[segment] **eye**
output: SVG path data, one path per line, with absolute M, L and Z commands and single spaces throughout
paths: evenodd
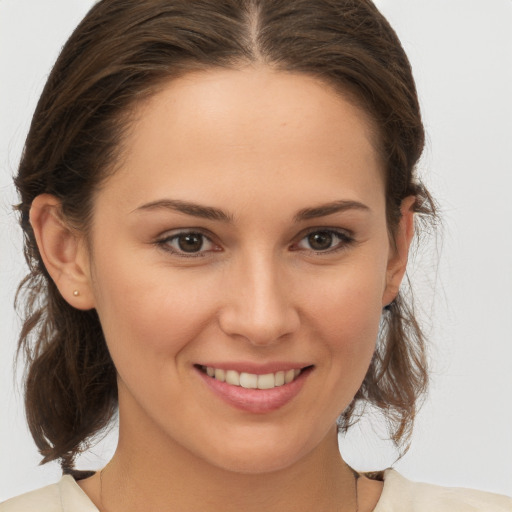
M 200 232 L 194 231 L 184 231 L 168 236 L 156 242 L 157 244 L 169 252 L 179 255 L 192 257 L 197 256 L 202 256 L 207 252 L 220 250 L 220 248 L 210 240 L 207 236 Z
M 299 249 L 311 250 L 317 252 L 332 252 L 346 248 L 349 244 L 353 242 L 353 238 L 343 232 L 329 229 L 322 229 L 320 230 L 316 230 L 309 233 L 299 241 L 296 247 Z

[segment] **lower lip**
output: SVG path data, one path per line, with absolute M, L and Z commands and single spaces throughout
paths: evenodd
M 305 369 L 301 373 L 295 380 L 290 383 L 270 389 L 263 390 L 255 389 L 247 389 L 240 386 L 234 386 L 210 377 L 196 367 L 196 371 L 210 389 L 225 402 L 238 409 L 255 414 L 262 414 L 274 411 L 281 408 L 291 401 L 301 390 L 312 368 Z

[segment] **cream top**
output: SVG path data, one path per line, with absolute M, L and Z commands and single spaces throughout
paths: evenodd
M 512 498 L 476 490 L 457 488 L 449 488 L 428 484 L 409 481 L 393 469 L 389 469 L 384 472 L 384 482 L 383 491 L 374 512 L 512 512 Z M 22 495 L 8 500 L 0 505 L 0 512 L 99 512 L 71 475 L 66 475 L 57 483 Z

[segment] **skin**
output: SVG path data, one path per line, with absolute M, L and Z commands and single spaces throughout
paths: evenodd
M 412 197 L 402 203 L 402 219 L 391 240 L 385 214 L 384 176 L 371 123 L 363 111 L 314 78 L 254 67 L 237 70 L 219 70 L 190 74 L 171 82 L 138 109 L 136 121 L 125 142 L 125 152 L 117 172 L 107 180 L 96 196 L 89 245 L 58 216 L 58 200 L 45 194 L 34 200 L 31 219 L 45 264 L 64 297 L 77 309 L 97 309 L 119 377 L 120 441 L 115 455 L 103 474 L 103 493 L 98 474 L 79 483 L 95 504 L 103 510 L 215 511 L 288 510 L 355 510 L 354 477 L 337 450 L 336 418 L 348 406 L 361 384 L 373 354 L 382 308 L 394 299 L 404 273 L 413 229 Z M 279 361 L 313 366 L 299 394 L 281 408 L 260 415 L 241 410 L 220 400 L 204 383 L 194 365 L 206 362 L 246 361 L 258 364 Z M 185 201 L 222 210 L 227 219 L 206 219 L 165 206 L 146 207 L 159 200 Z M 182 253 L 174 235 L 184 230 L 206 234 L 198 257 Z M 362 478 L 359 483 L 359 511 L 374 509 L 382 484 Z M 298 212 L 339 201 L 357 202 L 360 206 L 297 221 Z M 330 230 L 338 232 L 329 247 L 314 251 L 308 233 Z

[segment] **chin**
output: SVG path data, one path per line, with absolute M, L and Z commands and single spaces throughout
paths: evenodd
M 306 435 L 298 437 L 292 432 L 282 430 L 272 437 L 272 432 L 259 432 L 248 435 L 241 436 L 234 442 L 234 436 L 225 436 L 225 442 L 218 443 L 215 453 L 209 452 L 206 458 L 213 465 L 226 471 L 247 474 L 260 474 L 276 472 L 289 468 L 303 460 L 307 459 L 310 454 L 315 451 L 315 447 L 323 444 L 321 439 L 308 439 Z

